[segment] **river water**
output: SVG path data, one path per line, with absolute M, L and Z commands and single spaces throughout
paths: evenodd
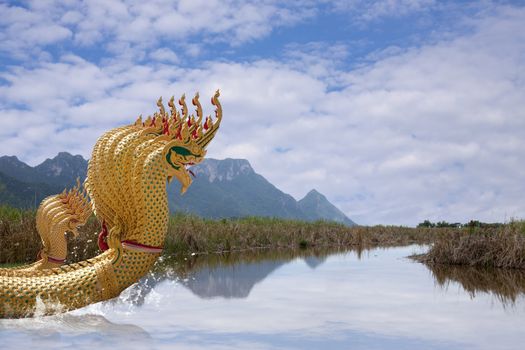
M 313 251 L 257 253 L 239 255 L 194 257 L 187 260 L 164 260 L 152 274 L 127 290 L 118 298 L 58 316 L 16 320 L 0 320 L 0 349 L 19 349 L 33 347 L 41 349 L 207 349 L 523 349 L 525 345 L 525 275 L 516 271 L 491 271 L 461 268 L 432 270 L 405 257 L 424 251 L 424 247 L 411 246 L 356 252 Z

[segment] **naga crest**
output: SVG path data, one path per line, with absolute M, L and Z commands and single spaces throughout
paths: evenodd
M 150 132 L 162 137 L 169 141 L 164 148 L 164 156 L 167 163 L 168 171 L 168 181 L 171 181 L 173 177 L 177 178 L 180 182 L 182 186 L 181 193 L 185 192 L 192 182 L 189 171 L 187 167 L 201 162 L 206 154 L 206 147 L 213 138 L 219 127 L 222 117 L 222 109 L 219 99 L 220 93 L 218 89 L 211 99 L 211 103 L 216 107 L 215 112 L 215 122 L 211 116 L 203 117 L 202 107 L 199 101 L 199 94 L 198 92 L 192 100 L 192 104 L 196 107 L 195 111 L 196 115 L 193 114 L 189 115 L 184 93 L 178 101 L 182 111 L 177 110 L 173 95 L 168 103 L 169 112 L 167 112 L 162 101 L 162 97 L 158 100 L 157 104 L 159 111 L 150 116 L 144 121 L 139 117 L 135 123 L 136 126 L 142 126 Z
M 37 263 L 15 268 L 0 268 L 0 318 L 33 316 L 41 303 L 45 306 L 44 314 L 51 314 L 73 309 L 118 296 L 124 289 L 137 281 L 149 271 L 162 251 L 169 223 L 169 209 L 166 188 L 166 179 L 176 178 L 181 182 L 183 194 L 192 182 L 187 167 L 202 161 L 206 153 L 206 148 L 216 134 L 222 118 L 222 110 L 218 90 L 210 101 L 215 107 L 215 117 L 208 116 L 204 118 L 197 93 L 191 102 L 196 108 L 195 115 L 189 115 L 184 95 L 178 100 L 181 110 L 176 109 L 173 96 L 168 103 L 169 111 L 165 109 L 161 98 L 157 104 L 160 110 L 143 121 L 140 116 L 134 124 L 115 128 L 104 133 L 96 142 L 89 162 L 86 180 L 82 191 L 79 184 L 69 192 L 49 197 L 44 200 L 37 211 L 37 229 L 42 239 L 44 248 Z M 100 249 L 104 252 L 94 258 L 61 267 L 67 256 L 67 243 L 64 233 L 84 224 L 92 212 L 101 223 L 102 229 L 98 241 Z

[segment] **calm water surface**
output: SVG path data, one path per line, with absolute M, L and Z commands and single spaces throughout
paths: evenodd
M 170 349 L 446 349 L 523 349 L 525 342 L 525 277 L 519 272 L 495 272 L 465 269 L 431 271 L 423 265 L 405 258 L 424 249 L 414 246 L 400 248 L 378 249 L 359 254 L 355 252 L 304 254 L 300 256 L 284 253 L 219 259 L 215 257 L 201 258 L 185 263 L 164 262 L 153 275 L 126 290 L 119 298 L 58 316 L 18 320 L 0 320 L 0 349 L 16 349 L 37 346 L 42 349 L 93 349 L 116 348 L 139 349 L 147 348 Z

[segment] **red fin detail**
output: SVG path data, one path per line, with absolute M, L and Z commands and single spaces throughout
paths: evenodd
M 97 241 L 100 250 L 103 251 L 105 251 L 109 249 L 109 244 L 108 246 L 106 239 L 107 241 L 108 232 L 106 223 L 103 220 L 102 226 L 102 230 L 99 234 L 98 239 L 98 243 Z
M 163 133 L 167 135 L 169 135 L 169 124 L 167 120 L 164 120 L 164 126 Z

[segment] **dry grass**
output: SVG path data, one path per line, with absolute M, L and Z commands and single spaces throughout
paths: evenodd
M 22 210 L 3 206 L 0 206 L 0 264 L 30 263 L 35 261 L 38 252 L 42 246 L 39 236 L 36 229 L 35 211 L 27 210 Z M 99 229 L 99 225 L 95 218 L 91 218 L 86 225 L 81 228 L 79 237 L 75 238 L 70 234 L 68 234 L 68 244 L 70 251 L 68 258 L 69 262 L 77 261 L 92 257 L 97 254 L 98 248 L 96 244 L 96 233 Z
M 417 260 L 432 265 L 441 264 L 504 268 L 512 268 L 525 269 L 525 221 L 514 221 L 500 227 L 483 229 L 477 228 L 467 228 L 459 230 L 443 230 L 436 236 L 435 240 L 427 254 L 413 257 Z
M 256 218 L 209 220 L 190 215 L 175 215 L 170 218 L 165 245 L 165 253 L 189 256 L 192 253 L 219 253 L 257 249 L 338 248 L 352 248 L 365 249 L 376 247 L 400 246 L 411 244 L 432 244 L 428 253 L 414 258 L 428 264 L 447 264 L 492 267 L 525 268 L 525 222 L 511 222 L 501 227 L 481 228 L 476 227 L 462 228 L 413 228 L 390 226 L 360 227 L 347 227 L 339 224 L 319 221 L 313 223 L 289 220 L 266 218 Z M 41 244 L 35 225 L 35 212 L 0 206 L 0 264 L 9 264 L 34 261 Z M 97 233 L 101 230 L 97 219 L 93 217 L 81 228 L 79 237 L 68 237 L 69 253 L 68 262 L 73 262 L 93 257 L 99 253 L 97 245 Z
M 311 222 L 266 218 L 256 218 L 209 220 L 190 215 L 175 215 L 170 218 L 165 245 L 165 252 L 186 255 L 193 253 L 213 253 L 265 248 L 277 249 L 316 248 L 326 247 L 347 249 L 357 247 L 364 249 L 375 247 L 401 246 L 411 244 L 429 244 L 436 240 L 426 260 L 470 264 L 474 258 L 478 261 L 490 260 L 486 256 L 498 256 L 498 266 L 514 266 L 518 256 L 522 265 L 525 258 L 523 253 L 525 232 L 518 234 L 519 230 L 524 230 L 525 226 L 514 223 L 504 226 L 504 230 L 509 230 L 517 234 L 493 237 L 495 228 L 486 229 L 434 228 L 413 228 L 392 226 L 350 227 L 328 222 Z M 35 226 L 35 212 L 4 207 L 0 207 L 0 264 L 10 263 L 33 262 L 41 245 Z M 79 237 L 68 236 L 70 252 L 68 256 L 68 262 L 73 262 L 93 257 L 99 253 L 97 245 L 97 232 L 101 231 L 98 221 L 93 217 L 81 228 Z M 479 252 L 475 257 L 469 256 L 461 261 L 456 257 Z M 453 260 L 445 259 L 452 252 Z M 465 254 L 456 254 L 459 248 Z M 477 248 L 471 249 L 474 244 Z
M 188 215 L 176 215 L 171 218 L 166 239 L 166 249 L 170 251 L 183 252 L 208 253 L 240 250 L 258 248 L 301 248 L 326 246 L 333 247 L 350 247 L 395 246 L 413 244 L 423 244 L 431 242 L 433 234 L 431 229 L 417 229 L 402 227 L 387 227 L 383 226 L 369 227 L 348 227 L 339 224 L 320 221 L 314 223 L 289 220 L 253 217 L 235 220 L 208 220 Z
M 212 253 L 264 248 L 276 249 L 280 248 L 343 247 L 358 247 L 395 246 L 411 244 L 426 244 L 431 242 L 435 229 L 378 226 L 374 227 L 347 227 L 339 224 L 319 221 L 312 223 L 289 220 L 266 218 L 250 218 L 231 220 L 209 220 L 190 215 L 175 215 L 170 218 L 164 251 L 168 254 L 175 253 L 185 255 L 192 253 Z M 41 245 L 36 229 L 34 211 L 24 211 L 0 206 L 0 264 L 27 262 L 33 262 Z M 92 257 L 99 253 L 97 245 L 97 232 L 101 231 L 98 221 L 93 216 L 81 230 L 78 238 L 68 237 L 69 250 L 68 263 Z
M 35 213 L 30 211 L 25 211 L 4 207 L 0 207 L 0 263 L 4 264 L 8 263 L 27 262 L 31 262 L 35 260 L 40 244 L 40 240 L 38 236 L 30 233 L 36 232 Z

